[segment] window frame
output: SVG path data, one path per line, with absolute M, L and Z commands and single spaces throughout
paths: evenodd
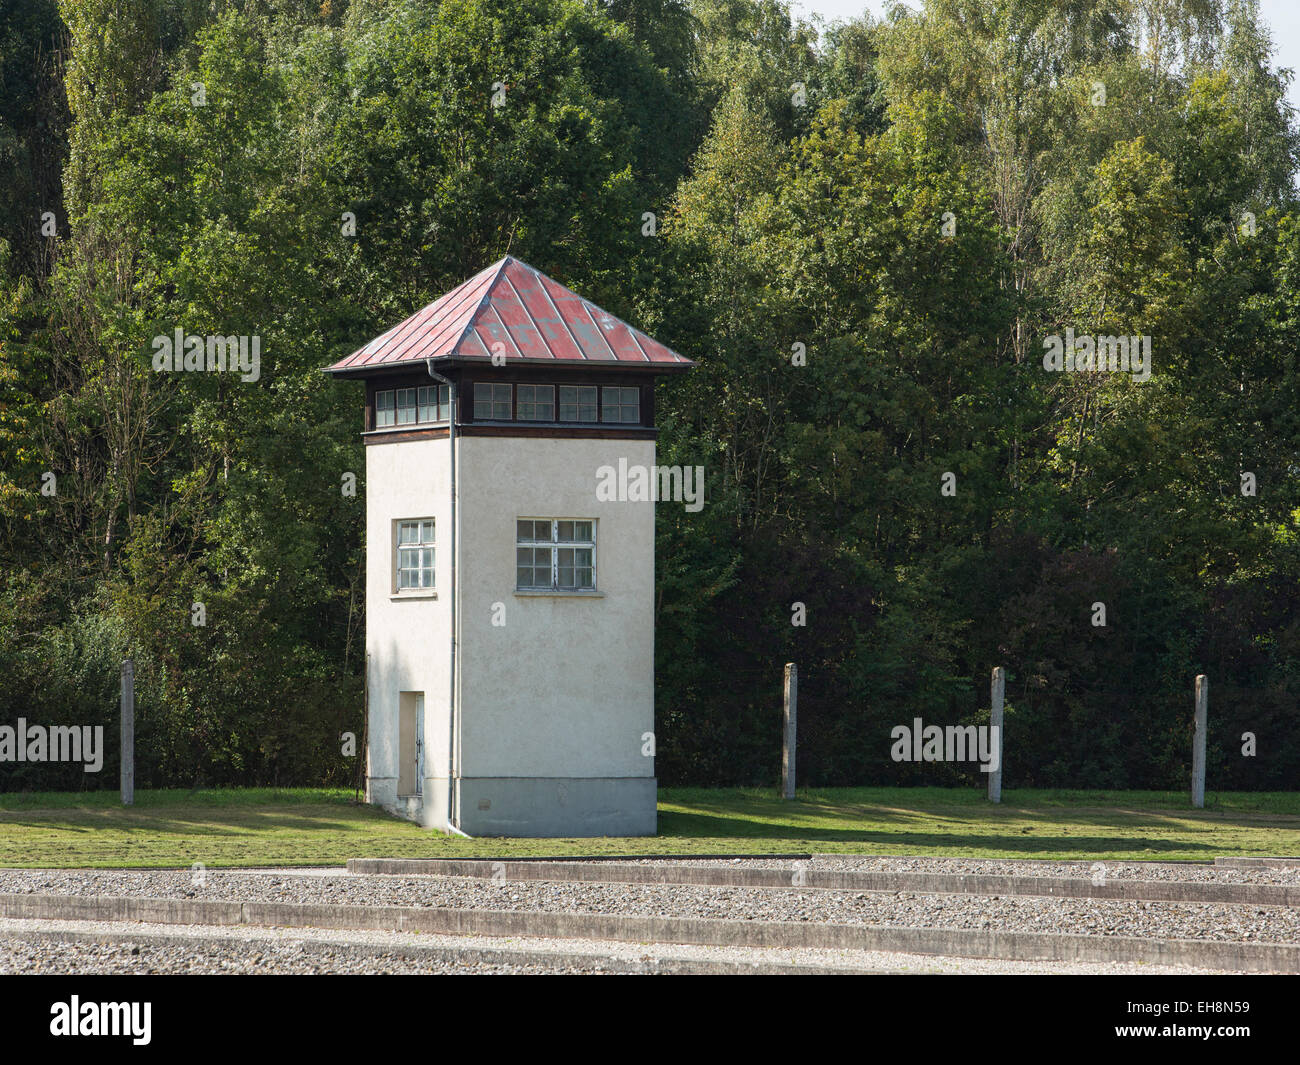
M 613 385 L 605 384 L 600 386 L 600 419 L 602 424 L 627 425 L 640 425 L 642 421 L 642 402 L 641 387 L 634 385 Z M 625 401 L 624 396 L 630 392 L 635 396 L 635 416 L 631 421 L 622 417 L 623 410 L 633 405 Z M 618 401 L 611 406 L 620 416 L 614 419 L 608 416 L 611 405 L 607 403 L 608 393 L 615 390 L 619 393 Z
M 558 386 L 556 408 L 557 424 L 571 424 L 594 425 L 600 423 L 600 392 L 601 386 L 597 384 L 563 384 Z M 575 393 L 572 405 L 579 416 L 571 419 L 563 417 L 563 411 L 565 404 L 563 397 L 564 389 L 573 389 Z M 585 405 L 579 394 L 584 389 L 590 389 L 593 395 L 590 407 L 594 415 L 589 419 L 580 416 Z
M 591 368 L 589 372 L 561 373 L 539 369 L 528 372 L 483 372 L 470 368 L 451 389 L 413 371 L 375 382 L 369 389 L 368 433 L 411 433 L 431 429 L 445 430 L 453 421 L 458 425 L 514 426 L 525 428 L 521 435 L 546 435 L 551 430 L 562 436 L 565 429 L 576 430 L 572 436 L 590 435 L 591 430 L 631 431 L 654 428 L 653 391 L 641 377 L 629 385 L 622 374 Z M 452 410 L 451 392 L 456 392 L 456 405 Z
M 430 516 L 392 519 L 391 593 L 394 597 L 407 598 L 436 597 L 437 552 L 436 547 L 436 517 Z M 403 566 L 403 551 L 429 551 L 429 560 L 427 568 L 419 560 L 415 566 Z M 430 583 L 402 586 L 403 572 L 423 573 L 427 570 Z M 408 526 L 416 526 L 419 539 L 409 542 L 402 542 L 402 529 Z M 425 537 L 425 524 L 429 527 L 427 541 Z
M 515 420 L 548 424 L 555 424 L 557 419 L 556 385 L 548 383 L 517 382 L 514 387 Z M 548 405 L 552 416 L 548 418 L 526 416 L 523 412 L 526 403 L 535 410 L 544 405 Z M 549 404 L 544 404 L 537 395 L 543 390 L 549 393 Z M 522 394 L 525 389 L 530 390 L 531 398 L 526 400 Z
M 599 594 L 597 558 L 597 520 L 592 518 L 555 517 L 516 517 L 515 550 L 516 594 L 527 595 L 579 596 Z M 590 550 L 590 565 L 579 566 L 575 559 L 568 568 L 579 571 L 590 569 L 590 585 L 562 586 L 559 581 L 561 567 L 560 554 L 564 550 Z M 520 569 L 527 569 L 535 574 L 538 569 L 536 552 L 546 549 L 549 553 L 550 584 L 520 584 Z M 560 527 L 564 522 L 589 526 L 591 532 L 586 539 L 559 540 Z M 536 537 L 536 525 L 543 522 L 549 524 L 549 538 L 544 540 Z M 519 525 L 525 522 L 532 523 L 534 535 L 530 538 L 521 537 Z M 533 552 L 531 564 L 522 566 L 518 555 L 521 548 Z
M 449 385 L 434 384 L 417 387 L 417 402 L 416 407 L 418 424 L 441 424 L 449 421 L 451 410 Z M 432 393 L 432 403 L 427 405 L 432 408 L 434 415 L 431 419 L 423 419 L 419 415 L 426 405 L 422 397 L 427 393 Z
M 404 430 L 415 426 L 448 424 L 451 412 L 449 386 L 434 384 L 425 385 L 412 384 L 374 391 L 374 430 Z M 435 415 L 432 419 L 421 418 L 421 410 L 430 405 Z M 433 404 L 422 403 L 422 396 L 426 395 L 433 391 Z M 409 420 L 402 421 L 399 413 L 407 409 L 412 413 Z M 410 406 L 402 406 L 403 394 L 410 397 Z M 389 420 L 383 420 L 386 413 Z
M 471 401 L 474 422 L 505 421 L 515 421 L 515 389 L 514 382 L 499 382 L 474 380 Z M 505 404 L 507 411 L 504 417 L 496 417 L 495 409 L 500 401 L 497 397 L 496 389 L 507 389 Z M 480 388 L 489 389 L 491 398 L 487 401 L 488 414 L 484 416 L 479 414 L 479 392 Z

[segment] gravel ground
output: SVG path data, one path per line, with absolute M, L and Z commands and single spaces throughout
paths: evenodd
M 912 872 L 1030 876 L 1078 879 L 1091 879 L 1095 866 L 1101 865 L 1107 879 L 1147 881 L 1174 881 L 1225 884 L 1300 884 L 1300 869 L 1265 868 L 1237 869 L 1208 865 L 1143 862 L 1059 862 L 1028 860 L 932 859 L 852 856 L 822 856 L 812 860 L 809 867 L 837 871 Z
M 677 964 L 701 963 L 885 973 L 1129 975 L 1205 974 L 1210 970 L 1125 964 L 1023 962 L 913 955 L 887 952 L 630 944 L 587 940 L 430 935 L 389 932 L 330 930 L 304 934 L 303 930 L 0 919 L 0 974 L 113 973 L 319 974 L 323 973 L 588 974 L 630 970 L 652 974 Z M 454 952 L 455 959 L 430 958 L 434 952 Z M 519 954 L 517 960 L 482 955 Z M 102 936 L 107 942 L 87 941 Z
M 1300 869 L 1268 868 L 1239 869 L 1187 863 L 1123 862 L 1081 862 L 1010 859 L 1001 860 L 929 857 L 900 857 L 841 855 L 822 855 L 809 859 L 798 860 L 809 870 L 856 872 L 1005 875 L 1077 879 L 1091 879 L 1095 865 L 1103 865 L 1106 879 L 1148 881 L 1174 881 L 1225 884 L 1300 884 Z M 699 867 L 734 867 L 793 871 L 796 859 L 751 858 L 674 860 L 674 864 Z M 629 859 L 628 864 L 651 865 L 662 863 L 653 859 Z
M 403 956 L 396 952 L 359 951 L 347 946 L 296 942 L 260 943 L 253 947 L 194 939 L 187 943 L 149 943 L 127 933 L 116 942 L 61 941 L 45 939 L 0 938 L 0 974 L 56 975 L 61 974 L 123 974 L 310 975 L 411 975 L 430 974 L 537 975 L 551 973 L 587 974 L 602 971 L 596 968 L 561 968 L 527 963 L 522 957 L 519 964 L 480 962 L 472 956 L 441 962 Z
M 283 872 L 206 871 L 205 883 L 195 884 L 189 871 L 163 872 L 0 870 L 0 893 L 32 893 L 98 896 L 133 896 L 299 903 L 321 903 L 713 918 L 1080 934 L 1235 941 L 1300 942 L 1300 908 L 1007 896 L 982 896 L 776 888 L 753 888 L 503 881 L 435 876 L 409 877 Z

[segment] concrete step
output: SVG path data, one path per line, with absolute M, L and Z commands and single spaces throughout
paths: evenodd
M 157 930 L 134 923 L 98 924 L 96 931 L 79 931 L 65 927 L 53 929 L 14 928 L 0 919 L 0 940 L 41 940 L 57 943 L 128 944 L 141 946 L 193 948 L 197 943 L 236 952 L 246 952 L 262 944 L 291 944 L 309 954 L 349 953 L 379 960 L 395 955 L 419 964 L 466 966 L 528 966 L 564 972 L 570 970 L 611 974 L 658 975 L 851 975 L 895 973 L 899 970 L 851 965 L 794 964 L 762 959 L 754 961 L 683 957 L 654 946 L 652 954 L 639 947 L 634 957 L 594 952 L 589 949 L 567 949 L 568 941 L 556 940 L 553 949 L 538 949 L 506 944 L 485 947 L 476 943 L 433 945 L 412 942 L 414 935 L 403 942 L 363 943 L 320 932 L 288 939 L 268 929 L 260 936 L 231 936 L 218 927 L 188 926 L 182 931 Z
M 608 940 L 639 943 L 850 950 L 1009 960 L 1120 963 L 1190 967 L 1228 971 L 1300 973 L 1300 943 L 1256 943 L 958 929 L 918 928 L 802 922 L 750 921 L 729 919 L 627 916 L 610 914 L 218 901 L 160 898 L 22 894 L 0 894 L 0 917 L 22 919 L 133 921 L 167 924 L 359 929 L 474 935 Z
M 796 863 L 792 870 L 747 868 L 743 866 L 698 866 L 605 862 L 506 861 L 487 859 L 349 859 L 348 873 L 376 875 L 436 875 L 500 880 L 783 888 L 929 894 L 1020 895 L 1047 897 L 1286 906 L 1300 906 L 1300 885 L 1215 884 L 1187 881 L 1141 881 L 1110 878 L 1101 883 L 1093 883 L 1084 865 L 1079 878 L 951 873 L 855 872 L 820 870 Z
M 1300 857 L 1251 857 L 1247 858 L 1238 857 L 1234 858 L 1216 858 L 1214 864 L 1218 868 L 1252 869 L 1268 868 L 1279 869 L 1292 869 L 1300 871 Z

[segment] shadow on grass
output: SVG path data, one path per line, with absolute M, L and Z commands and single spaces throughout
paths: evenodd
M 1183 838 L 1172 839 L 1056 834 L 1051 826 L 1032 827 L 1029 832 L 963 834 L 930 832 L 882 831 L 864 827 L 840 828 L 810 825 L 783 825 L 761 820 L 661 811 L 659 818 L 659 838 L 759 840 L 769 839 L 832 844 L 867 844 L 930 849 L 945 848 L 979 851 L 1007 851 L 1034 854 L 1075 851 L 1152 853 L 1161 852 L 1202 852 L 1208 854 L 1222 853 L 1224 847 L 1195 843 Z
M 378 824 L 395 825 L 415 824 L 391 818 L 378 810 L 358 807 L 353 817 L 340 820 L 338 807 L 320 806 L 318 815 L 299 807 L 289 810 L 236 810 L 226 807 L 198 809 L 151 807 L 143 810 L 57 809 L 24 812 L 22 818 L 0 814 L 0 829 L 11 827 L 62 833 L 93 833 L 107 830 L 119 832 L 155 835 L 191 835 L 232 836 L 248 833 L 317 833 L 322 832 L 345 833 L 368 829 Z

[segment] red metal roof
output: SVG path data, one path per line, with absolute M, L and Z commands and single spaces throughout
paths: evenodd
M 331 372 L 353 372 L 437 358 L 455 357 L 490 360 L 496 344 L 508 363 L 596 362 L 688 367 L 694 364 L 520 260 L 506 256 L 329 368 Z

